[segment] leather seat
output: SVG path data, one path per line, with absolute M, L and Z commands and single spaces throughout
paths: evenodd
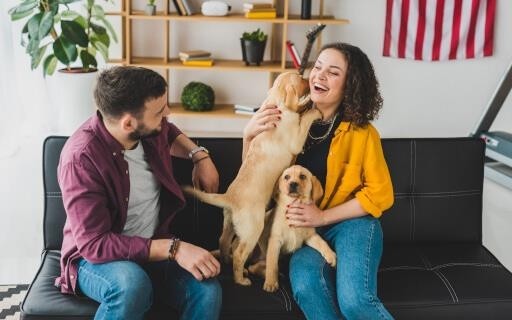
M 510 319 L 512 314 L 512 275 L 482 244 L 482 203 L 484 144 L 479 139 L 463 138 L 441 139 L 383 139 L 383 148 L 392 178 L 395 194 L 395 205 L 381 217 L 385 244 L 378 279 L 378 296 L 396 319 Z M 66 141 L 66 137 L 50 137 L 45 141 L 43 155 L 45 201 L 44 224 L 44 247 L 41 266 L 21 306 L 22 319 L 92 319 L 98 304 L 88 298 L 63 295 L 52 285 L 59 272 L 59 253 L 65 216 L 56 176 L 56 169 L 61 148 Z M 291 295 L 287 278 L 287 267 L 285 262 L 280 269 L 281 290 L 271 294 L 262 291 L 262 280 L 255 279 L 250 287 L 235 285 L 230 274 L 224 271 L 220 278 L 223 289 L 222 319 L 304 319 Z M 222 227 L 222 211 L 189 198 L 185 209 L 178 213 L 173 225 L 173 232 L 185 240 L 210 249 L 216 248 Z M 241 139 L 198 139 L 196 143 L 207 147 L 221 174 L 221 190 L 225 190 L 238 171 L 241 157 Z M 189 161 L 175 159 L 174 168 L 179 184 L 190 184 L 191 166 Z M 147 318 L 162 319 L 176 318 L 174 311 L 160 305 L 156 305 Z

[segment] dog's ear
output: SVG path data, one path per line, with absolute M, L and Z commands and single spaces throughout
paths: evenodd
M 312 187 L 311 192 L 311 198 L 315 204 L 319 204 L 318 203 L 321 199 L 323 195 L 323 188 L 320 182 L 316 177 L 317 176 L 312 175 L 311 178 Z
M 296 111 L 296 107 L 298 104 L 298 100 L 297 93 L 295 89 L 292 85 L 287 85 L 285 88 L 286 93 L 285 94 L 285 99 L 284 103 L 287 109 L 294 110 Z
M 278 201 L 280 191 L 279 188 L 280 183 L 282 176 L 280 176 L 279 179 L 275 182 L 272 194 L 272 199 L 275 199 L 273 200 Z

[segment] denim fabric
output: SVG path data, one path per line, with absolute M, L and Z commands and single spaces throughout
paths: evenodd
M 177 263 L 164 261 L 151 263 L 142 266 L 130 261 L 118 261 L 101 264 L 92 264 L 83 259 L 79 261 L 78 282 L 80 292 L 94 300 L 100 303 L 94 319 L 143 319 L 145 314 L 150 308 L 154 299 L 178 311 L 181 319 L 218 319 L 220 313 L 222 298 L 221 288 L 217 279 L 198 281 L 187 271 L 180 267 Z
M 346 220 L 336 224 L 318 229 L 318 233 L 326 240 L 337 255 L 337 265 L 335 269 L 329 266 L 319 252 L 306 245 L 294 253 L 290 262 L 290 278 L 294 297 L 301 309 L 309 320 L 351 319 L 393 319 L 377 297 L 377 273 L 382 253 L 383 241 L 382 230 L 379 220 L 369 215 L 363 217 Z

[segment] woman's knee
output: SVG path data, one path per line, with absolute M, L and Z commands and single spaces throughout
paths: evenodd
M 313 295 L 325 290 L 319 287 L 330 280 L 325 279 L 329 270 L 325 270 L 329 268 L 322 256 L 315 250 L 309 247 L 303 247 L 293 254 L 290 260 L 289 277 L 290 275 L 291 288 L 294 296 L 297 300 L 306 299 L 309 295 Z

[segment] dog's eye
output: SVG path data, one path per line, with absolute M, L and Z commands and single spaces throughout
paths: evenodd
M 285 175 L 284 179 L 287 180 L 289 180 L 290 176 L 289 175 Z
M 299 178 L 302 180 L 305 180 L 306 178 L 307 177 L 303 174 L 300 174 Z

